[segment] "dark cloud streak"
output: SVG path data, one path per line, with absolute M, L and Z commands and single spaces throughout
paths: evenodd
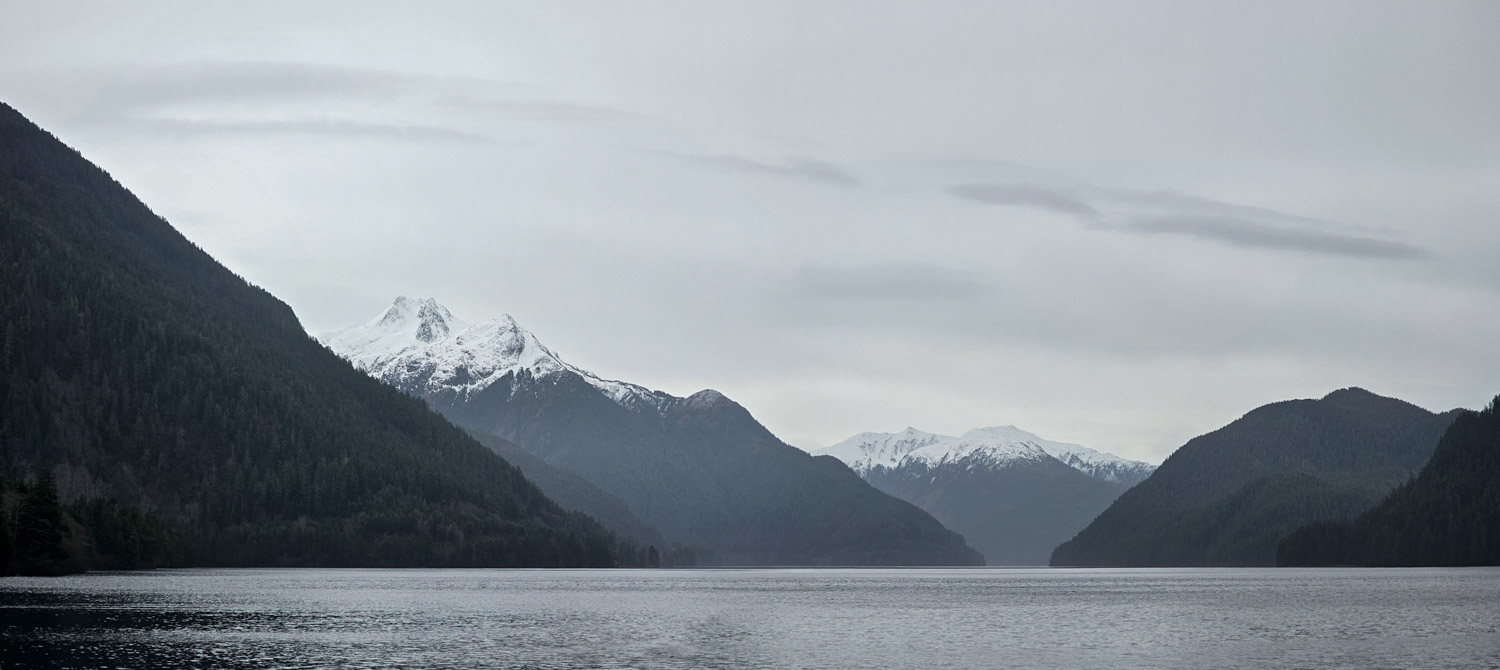
M 1026 207 L 1071 215 L 1095 222 L 1102 220 L 1104 214 L 1078 195 L 1062 189 L 1036 185 L 991 183 L 987 184 L 967 184 L 950 187 L 949 192 L 961 198 L 992 205 Z
M 1177 235 L 1207 240 L 1232 246 L 1383 260 L 1415 260 L 1429 257 L 1427 250 L 1405 243 L 1336 232 L 1329 229 L 1355 229 L 1351 226 L 1257 207 L 1225 203 L 1193 195 L 1165 191 L 1151 192 L 1102 191 L 1100 196 L 1092 199 L 1079 191 L 1029 184 L 992 183 L 954 185 L 947 190 L 956 197 L 991 205 L 1029 208 L 1072 216 L 1088 229 L 1143 235 Z M 1128 206 L 1126 211 L 1111 211 L 1098 201 L 1114 201 Z M 1140 209 L 1154 210 L 1143 214 Z
M 1224 217 L 1203 217 L 1187 215 L 1144 218 L 1110 229 L 1125 232 L 1144 234 L 1170 234 L 1202 238 L 1237 246 L 1376 259 L 1411 260 L 1426 258 L 1429 254 L 1423 249 L 1403 243 L 1371 238 L 1335 234 L 1318 231 L 1278 228 L 1243 220 Z

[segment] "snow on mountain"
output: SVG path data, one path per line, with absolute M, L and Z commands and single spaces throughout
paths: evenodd
M 1054 458 L 1086 474 L 1104 480 L 1133 485 L 1149 474 L 1156 466 L 1123 458 L 1078 445 L 1047 440 L 1013 426 L 1000 426 L 971 430 L 957 437 L 927 433 L 911 427 L 897 433 L 861 433 L 817 453 L 837 457 L 862 475 L 879 466 L 891 469 L 920 464 L 928 468 L 957 463 L 970 468 L 980 465 L 999 467 L 1026 461 Z
M 372 369 L 378 361 L 388 360 L 395 355 L 410 348 L 420 348 L 431 342 L 467 328 L 468 324 L 456 318 L 445 308 L 432 299 L 415 300 L 400 295 L 392 305 L 379 316 L 363 325 L 319 336 L 320 341 L 363 370 Z
M 840 443 L 821 450 L 817 454 L 834 456 L 856 471 L 864 473 L 878 466 L 895 468 L 905 456 L 911 452 L 949 438 L 921 431 L 909 427 L 899 433 L 860 433 Z
M 565 362 L 507 314 L 471 325 L 454 316 L 450 310 L 430 298 L 416 299 L 400 296 L 383 313 L 364 324 L 318 336 L 319 341 L 366 373 L 413 394 L 422 395 L 448 391 L 464 397 L 484 389 L 508 375 L 540 377 L 573 372 L 617 402 L 630 407 L 661 407 L 672 396 L 622 381 L 607 380 Z

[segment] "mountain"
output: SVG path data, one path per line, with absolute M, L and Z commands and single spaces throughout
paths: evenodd
M 983 560 L 956 535 L 916 507 L 874 490 L 835 458 L 811 456 L 778 440 L 737 403 L 709 389 L 684 398 L 599 376 L 566 363 L 508 315 L 470 325 L 433 300 L 402 297 L 370 322 L 320 337 L 331 349 L 377 378 L 415 396 L 467 429 L 512 441 L 551 465 L 574 473 L 624 501 L 638 518 L 661 531 L 668 540 L 712 551 L 727 565 L 971 565 Z
M 496 436 L 471 432 L 472 437 L 516 467 L 548 497 L 566 509 L 586 514 L 598 521 L 622 540 L 644 547 L 657 546 L 665 549 L 667 543 L 659 531 L 638 519 L 624 502 L 575 474 L 552 466 L 519 446 Z
M 472 326 L 452 315 L 451 311 L 431 298 L 415 299 L 400 295 L 380 316 L 362 325 L 319 336 L 323 344 L 367 373 L 413 395 L 425 398 L 440 406 L 462 405 L 507 377 L 539 379 L 567 377 L 585 383 L 619 405 L 629 408 L 661 409 L 682 399 L 624 382 L 605 380 L 590 372 L 568 365 L 507 314 Z
M 818 453 L 839 458 L 878 489 L 916 505 L 961 534 L 984 555 L 988 565 L 1045 565 L 1053 549 L 1081 529 L 1127 489 L 1147 477 L 1154 468 L 1150 464 L 1124 459 L 1074 444 L 1052 442 L 1012 426 L 975 429 L 957 437 L 933 434 L 910 428 L 898 433 L 862 433 Z
M 1397 488 L 1390 496 L 1351 522 L 1328 522 L 1306 526 L 1286 537 L 1278 546 L 1278 565 L 1311 566 L 1346 565 L 1377 566 L 1445 566 L 1500 565 L 1500 417 L 1498 396 L 1481 412 L 1463 412 L 1444 433 L 1431 458 L 1414 479 Z
M 590 566 L 614 564 L 614 540 L 590 518 L 562 510 L 502 459 L 415 400 L 369 378 L 307 336 L 290 308 L 218 264 L 102 171 L 6 105 L 0 106 L 0 361 L 0 503 L 7 511 L 0 568 L 52 573 L 73 566 L 148 567 L 162 562 L 238 566 Z
M 1127 488 L 1143 481 L 1156 467 L 1144 462 L 1130 460 L 1075 444 L 1049 441 L 1014 426 L 998 426 L 972 430 L 959 437 L 927 433 L 910 427 L 898 433 L 861 433 L 819 452 L 839 459 L 861 474 L 878 467 L 893 469 L 919 462 L 931 467 L 962 461 L 982 460 L 995 465 L 1003 465 L 1019 461 L 1055 460 L 1092 478 L 1119 484 Z
M 1055 549 L 1051 563 L 1058 566 L 1274 566 L 1278 542 L 1294 529 L 1312 522 L 1348 519 L 1373 505 L 1423 466 L 1456 413 L 1436 414 L 1402 401 L 1351 388 L 1336 391 L 1318 400 L 1290 400 L 1260 407 L 1217 431 L 1195 438 L 1173 453 L 1151 476 L 1124 494 L 1072 539 Z

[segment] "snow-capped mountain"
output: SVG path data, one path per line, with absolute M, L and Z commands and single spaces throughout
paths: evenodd
M 402 297 L 369 322 L 319 337 L 328 347 L 368 373 L 426 401 L 430 407 L 471 432 L 506 440 L 548 465 L 571 473 L 624 502 L 635 517 L 658 530 L 667 541 L 708 550 L 730 565 L 971 565 L 983 560 L 960 536 L 923 512 L 878 491 L 830 459 L 818 459 L 777 439 L 743 408 L 718 392 L 706 390 L 681 398 L 630 383 L 605 379 L 567 363 L 508 315 L 470 325 L 433 300 Z
M 509 375 L 543 378 L 565 372 L 573 373 L 623 406 L 660 408 L 673 397 L 632 384 L 606 379 L 566 363 L 507 313 L 470 326 L 432 298 L 413 299 L 402 295 L 380 315 L 364 324 L 318 336 L 320 341 L 361 370 L 418 397 L 444 393 L 462 400 Z
M 929 433 L 911 427 L 897 433 L 861 433 L 817 453 L 838 458 L 876 488 L 918 506 L 963 535 L 993 565 L 1044 565 L 1054 547 L 1070 538 L 1127 489 L 1150 475 L 1155 467 L 1073 444 L 1049 441 L 1013 426 L 974 429 L 956 437 Z
M 864 476 L 877 466 L 893 470 L 909 464 L 921 464 L 929 468 L 962 462 L 969 467 L 984 465 L 999 467 L 1022 461 L 1038 461 L 1050 457 L 1092 477 L 1131 486 L 1147 477 L 1156 467 L 1143 462 L 1130 460 L 1075 444 L 1050 441 L 1013 426 L 999 426 L 971 430 L 957 437 L 927 433 L 910 427 L 898 433 L 861 433 L 819 452 L 836 457 Z

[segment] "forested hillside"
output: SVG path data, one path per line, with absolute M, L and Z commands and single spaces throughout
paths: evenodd
M 1399 400 L 1378 396 L 1362 389 L 1343 389 L 1316 400 L 1293 400 L 1262 406 L 1217 431 L 1195 438 L 1173 453 L 1150 477 L 1125 493 L 1075 537 L 1053 552 L 1053 566 L 1274 566 L 1278 541 L 1296 528 L 1315 521 L 1350 519 L 1373 505 L 1423 467 L 1455 413 L 1436 414 Z
M 666 541 L 659 531 L 636 518 L 624 502 L 575 474 L 552 466 L 519 446 L 496 436 L 471 431 L 472 437 L 521 470 L 524 476 L 539 487 L 547 496 L 565 508 L 586 514 L 598 521 L 615 534 L 618 540 L 631 542 L 641 546 L 653 545 L 666 549 Z
M 1483 412 L 1463 412 L 1442 437 L 1428 463 L 1414 479 L 1401 486 L 1386 499 L 1351 522 L 1329 522 L 1310 525 L 1295 532 L 1281 542 L 1277 556 L 1279 565 L 1298 566 L 1360 565 L 1365 566 L 1445 566 L 1500 565 L 1500 416 L 1497 412 L 1498 396 Z
M 155 531 L 134 534 L 136 565 L 185 562 L 197 565 L 546 566 L 611 565 L 614 542 L 592 519 L 560 509 L 511 466 L 414 399 L 367 377 L 308 337 L 289 307 L 221 267 L 101 170 L 8 107 L 0 104 L 0 355 L 0 472 L 5 478 L 4 566 L 51 573 L 86 565 L 128 564 L 121 556 L 99 556 L 126 525 Z M 54 552 L 53 536 L 71 547 L 72 556 L 38 563 L 22 551 Z

